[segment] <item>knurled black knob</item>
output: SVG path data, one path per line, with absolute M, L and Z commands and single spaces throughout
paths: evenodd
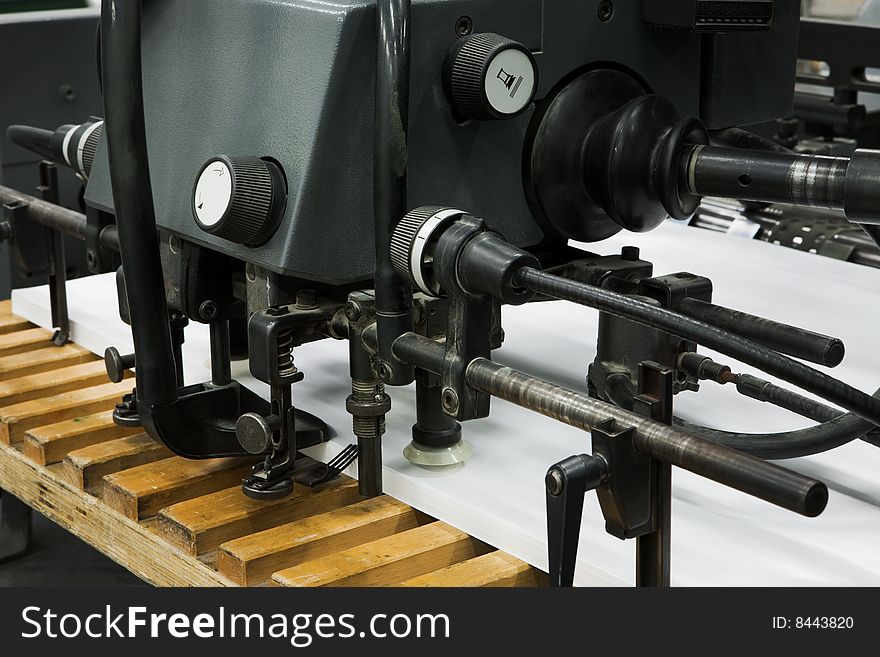
M 442 227 L 466 214 L 460 210 L 435 206 L 427 206 L 412 210 L 399 222 L 392 233 L 391 246 L 391 261 L 397 273 L 405 280 L 411 283 L 415 289 L 431 296 L 440 296 L 440 287 L 432 275 L 431 266 L 433 257 L 432 248 Z
M 449 100 L 455 112 L 462 117 L 480 120 L 497 120 L 511 118 L 521 113 L 532 103 L 537 89 L 538 69 L 531 52 L 522 44 L 494 33 L 479 33 L 462 38 L 448 54 L 444 70 L 444 86 Z
M 279 167 L 273 163 L 256 157 L 219 155 L 209 159 L 199 172 L 194 186 L 192 208 L 195 220 L 202 230 L 224 239 L 250 246 L 258 246 L 268 241 L 277 229 L 286 206 L 287 194 L 285 179 Z

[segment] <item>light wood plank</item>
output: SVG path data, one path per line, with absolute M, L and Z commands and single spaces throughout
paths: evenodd
M 8 299 L 0 301 L 0 316 L 6 316 L 12 314 L 12 303 L 11 299 Z
M 32 328 L 4 335 L 0 335 L 0 357 L 8 356 L 36 350 L 47 345 L 52 345 L 51 341 L 54 333 L 42 328 Z
M 58 369 L 82 363 L 99 360 L 96 356 L 87 350 L 75 344 L 67 344 L 61 347 L 49 346 L 25 353 L 0 358 L 0 382 L 12 379 Z
M 544 587 L 548 585 L 548 575 L 513 556 L 501 551 L 496 551 L 402 582 L 403 587 L 444 587 L 448 588 L 471 587 Z
M 131 392 L 132 384 L 129 380 L 118 383 L 110 383 L 85 389 L 67 392 L 49 397 L 0 408 L 0 442 L 7 444 L 20 442 L 24 437 L 25 432 L 34 428 L 76 418 L 80 418 L 111 409 L 122 398 L 123 394 Z
M 92 361 L 47 372 L 28 375 L 22 377 L 0 382 L 0 407 L 14 405 L 20 403 L 50 396 L 73 390 L 99 385 L 108 381 L 104 363 L 100 361 Z
M 251 533 L 268 529 L 275 526 L 333 510 L 360 500 L 357 483 L 348 477 L 342 476 L 315 489 L 296 485 L 294 494 L 282 500 L 258 501 L 246 497 L 238 486 L 193 500 L 179 503 L 162 510 L 159 514 L 159 530 L 169 542 L 192 554 L 203 554 L 216 549 L 223 543 Z
M 12 315 L 0 315 L 0 335 L 3 335 L 28 329 L 34 327 L 31 323 L 20 317 Z
M 220 548 L 218 567 L 222 574 L 243 587 L 266 583 L 273 573 L 281 569 L 414 528 L 432 521 L 430 517 L 392 498 L 381 496 L 325 513 L 275 527 L 225 543 Z
M 34 428 L 25 432 L 23 450 L 26 456 L 43 465 L 61 462 L 69 452 L 78 449 L 110 440 L 133 435 L 141 431 L 139 427 L 121 427 L 113 422 L 112 411 L 103 412 Z
M 118 514 L 98 499 L 66 482 L 50 468 L 39 465 L 28 459 L 13 446 L 0 445 L 0 488 L 6 490 L 147 582 L 159 586 L 232 586 L 231 582 L 198 560 L 170 545 L 153 531 Z
M 484 554 L 492 550 L 489 546 L 442 522 L 436 522 L 298 565 L 275 573 L 271 579 L 277 585 L 290 587 L 361 586 L 393 586 L 423 574 L 446 567 Z
M 250 474 L 253 458 L 228 458 L 197 461 L 175 456 L 171 458 L 131 468 L 105 477 L 102 492 L 103 500 L 113 509 L 134 520 L 154 516 L 163 508 L 184 501 L 210 494 L 237 484 Z
M 93 493 L 99 493 L 105 476 L 117 472 L 174 456 L 170 450 L 144 433 L 138 433 L 133 435 L 103 442 L 70 452 L 64 458 L 64 478 L 77 487 Z

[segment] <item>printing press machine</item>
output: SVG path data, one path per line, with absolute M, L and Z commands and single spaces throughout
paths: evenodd
M 9 139 L 41 156 L 42 198 L 0 187 L 7 240 L 34 223 L 45 229 L 51 264 L 64 252 L 54 234 L 82 238 L 90 271 L 115 277 L 119 317 L 129 327 L 133 351 L 106 344 L 107 373 L 116 382 L 134 367 L 137 386 L 116 405 L 115 422 L 141 428 L 180 457 L 195 459 L 251 455 L 255 463 L 241 493 L 256 500 L 278 500 L 300 486 L 321 487 L 355 462 L 361 496 L 381 495 L 388 463 L 402 460 L 383 446 L 387 420 L 406 410 L 406 467 L 422 469 L 442 500 L 446 483 L 491 447 L 480 440 L 499 399 L 544 417 L 542 432 L 577 431 L 568 456 L 541 464 L 542 490 L 546 527 L 545 566 L 553 586 L 573 584 L 587 492 L 594 491 L 608 534 L 635 543 L 635 584 L 670 585 L 673 466 L 807 518 L 817 518 L 829 502 L 829 487 L 817 476 L 787 467 L 786 461 L 858 445 L 876 452 L 880 400 L 826 373 L 845 361 L 843 339 L 784 322 L 714 303 L 713 271 L 686 271 L 667 261 L 676 248 L 711 249 L 711 242 L 669 222 L 689 220 L 720 198 L 740 202 L 756 212 L 780 207 L 833 212 L 874 241 L 880 240 L 880 150 L 816 153 L 745 127 L 791 118 L 799 59 L 822 60 L 832 72 L 809 81 L 841 92 L 807 123 L 846 115 L 842 81 L 855 93 L 877 89 L 863 74 L 875 63 L 804 50 L 800 3 L 793 0 L 598 0 L 377 0 L 204 0 L 104 1 L 98 45 L 104 116 L 71 118 L 63 127 L 10 126 Z M 672 407 L 733 391 L 807 419 L 809 428 L 748 433 L 685 419 Z M 313 375 L 296 356 L 319 346 L 346 355 L 347 366 L 319 374 L 350 385 L 350 395 L 332 402 L 351 416 L 351 430 L 303 403 Z M 504 363 L 528 362 L 519 305 L 541 324 L 532 335 L 593 347 L 592 361 L 571 365 L 560 350 L 540 362 L 540 376 Z M 73 169 L 86 182 L 84 214 L 52 202 L 58 167 Z M 63 271 L 52 270 L 51 319 L 59 345 L 71 337 Z M 203 325 L 211 361 L 199 381 L 184 349 L 194 324 Z M 599 310 L 596 328 L 555 321 L 561 307 Z M 356 443 L 327 464 L 313 457 L 326 442 L 352 436 Z M 553 381 L 555 368 L 581 373 L 566 385 Z M 665 252 L 648 251 L 665 240 L 676 243 Z M 540 454 L 541 432 L 528 437 Z M 492 469 L 505 478 L 503 457 Z

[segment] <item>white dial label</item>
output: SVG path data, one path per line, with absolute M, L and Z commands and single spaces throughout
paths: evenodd
M 228 166 L 223 162 L 218 160 L 210 163 L 200 175 L 194 193 L 194 206 L 196 215 L 200 223 L 207 227 L 212 227 L 218 223 L 226 212 L 231 200 L 232 192 L 232 176 Z
M 506 49 L 497 54 L 489 64 L 484 84 L 486 96 L 489 102 L 495 110 L 503 114 L 515 114 L 523 110 L 530 103 L 536 84 L 536 74 L 531 60 L 525 53 L 515 49 Z

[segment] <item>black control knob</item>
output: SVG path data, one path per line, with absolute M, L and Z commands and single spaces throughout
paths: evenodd
M 468 36 L 457 42 L 447 57 L 444 72 L 444 86 L 449 100 L 455 112 L 462 117 L 480 120 L 497 120 L 511 118 L 523 112 L 533 101 L 537 88 L 538 70 L 531 52 L 522 44 L 493 33 L 482 33 Z
M 199 171 L 193 190 L 192 209 L 195 220 L 202 230 L 222 238 L 250 246 L 258 246 L 268 241 L 277 229 L 286 206 L 287 197 L 286 182 L 280 168 L 273 163 L 255 157 L 219 155 L 211 158 Z
M 447 225 L 465 215 L 464 211 L 436 206 L 427 206 L 412 210 L 398 223 L 392 235 L 391 244 L 391 260 L 396 271 L 405 280 L 412 284 L 416 290 L 433 297 L 440 297 L 440 286 L 432 274 L 433 251 L 438 235 Z
M 105 351 L 104 358 L 106 371 L 111 382 L 118 383 L 124 380 L 126 371 L 135 367 L 135 354 L 131 354 L 121 355 L 115 347 L 108 347 Z

